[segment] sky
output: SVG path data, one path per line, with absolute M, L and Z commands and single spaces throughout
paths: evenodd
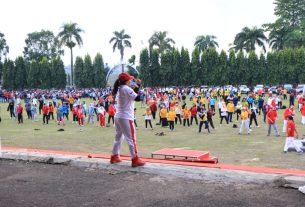
M 0 0 L 1 4 L 0 21 L 0 32 L 4 33 L 7 44 L 10 49 L 8 57 L 13 60 L 18 56 L 22 55 L 23 50 L 28 33 L 44 30 L 51 30 L 56 36 L 64 23 L 75 22 L 85 31 L 82 34 L 83 44 L 82 48 L 77 46 L 73 49 L 74 57 L 79 56 L 84 57 L 87 53 L 93 59 L 97 53 L 101 53 L 106 64 L 113 65 L 119 63 L 120 59 L 120 54 L 117 50 L 113 54 L 112 44 L 109 43 L 114 31 L 119 31 L 125 28 L 125 32 L 131 36 L 132 48 L 126 48 L 124 59 L 126 62 L 132 55 L 136 55 L 136 61 L 139 61 L 140 50 L 148 46 L 148 40 L 155 31 L 167 31 L 169 36 L 177 43 L 174 45 L 180 49 L 183 46 L 191 52 L 194 48 L 193 44 L 197 36 L 202 35 L 216 35 L 219 46 L 219 51 L 223 49 L 227 51 L 235 36 L 245 26 L 251 27 L 255 26 L 260 27 L 265 23 L 270 23 L 275 21 L 274 11 L 275 5 L 273 4 L 274 0 Z M 66 47 L 63 59 L 65 65 L 69 65 L 70 61 L 70 52 Z

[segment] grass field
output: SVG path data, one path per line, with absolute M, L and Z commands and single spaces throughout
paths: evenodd
M 154 130 L 145 129 L 144 116 L 144 110 L 137 102 L 137 121 L 138 125 L 137 136 L 137 144 L 140 156 L 150 157 L 153 151 L 164 148 L 182 148 L 196 150 L 206 150 L 210 152 L 212 156 L 218 157 L 221 163 L 255 166 L 277 167 L 280 168 L 301 169 L 305 170 L 305 155 L 297 155 L 294 151 L 287 154 L 282 153 L 285 140 L 285 134 L 281 133 L 281 137 L 274 137 L 274 130 L 269 138 L 267 135 L 267 124 L 263 124 L 263 116 L 258 116 L 258 122 L 260 128 L 251 127 L 253 130 L 251 135 L 238 135 L 239 128 L 236 129 L 232 128 L 232 124 L 219 126 L 219 114 L 217 112 L 214 118 L 214 122 L 216 129 L 211 131 L 211 135 L 206 132 L 198 134 L 198 126 L 193 124 L 190 128 L 185 128 L 179 125 L 175 126 L 176 130 L 172 133 L 166 128 L 162 128 L 156 125 L 156 121 L 153 121 Z M 42 125 L 42 115 L 38 115 L 38 122 L 33 122 L 28 120 L 24 112 L 24 124 L 18 125 L 16 120 L 9 118 L 9 114 L 6 110 L 8 103 L 0 104 L 2 121 L 0 124 L 0 134 L 2 141 L 2 146 L 7 146 L 27 148 L 32 148 L 99 153 L 106 153 L 110 154 L 116 128 L 112 127 L 99 128 L 96 121 L 94 125 L 88 124 L 82 127 L 72 123 L 71 118 L 64 127 L 58 125 L 51 119 L 49 125 Z M 297 129 L 301 137 L 305 132 L 305 126 L 300 125 L 301 116 L 296 108 L 296 115 L 295 120 L 297 124 Z M 279 115 L 278 126 L 280 132 L 282 131 L 283 121 L 282 122 L 283 110 L 278 110 Z M 127 143 L 123 142 L 122 154 L 129 154 Z M 157 136 L 154 134 L 161 131 L 165 132 L 166 136 Z M 56 131 L 60 128 L 64 128 L 65 131 Z M 92 101 L 85 99 L 87 105 Z M 288 105 L 285 101 L 283 105 Z M 240 123 L 236 123 L 239 127 Z

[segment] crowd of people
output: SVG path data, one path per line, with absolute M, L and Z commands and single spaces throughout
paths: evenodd
M 209 134 L 215 127 L 215 116 L 219 115 L 219 125 L 227 124 L 228 125 L 232 124 L 232 128 L 237 128 L 237 122 L 240 124 L 238 134 L 242 135 L 246 129 L 246 134 L 250 135 L 254 126 L 260 128 L 259 124 L 268 123 L 267 137 L 271 135 L 271 130 L 273 127 L 276 138 L 281 135 L 278 127 L 278 123 L 281 119 L 284 122 L 282 132 L 288 136 L 284 150 L 286 152 L 289 146 L 295 147 L 298 153 L 302 153 L 301 149 L 295 146 L 291 140 L 297 135 L 294 119 L 296 115 L 300 114 L 302 118 L 301 124 L 305 125 L 305 98 L 303 93 L 296 94 L 294 90 L 289 94 L 283 90 L 278 90 L 276 94 L 271 93 L 264 93 L 263 89 L 255 92 L 250 92 L 242 96 L 241 91 L 221 88 L 217 89 L 212 87 L 204 89 L 196 88 L 183 88 L 175 87 L 169 91 L 165 91 L 155 88 L 146 88 L 138 91 L 139 102 L 141 102 L 140 107 L 144 109 L 144 114 L 137 114 L 135 106 L 133 113 L 133 122 L 136 128 L 137 126 L 136 116 L 144 116 L 145 124 L 145 128 L 154 129 L 153 121 L 162 127 L 167 128 L 171 131 L 176 131 L 176 125 L 180 125 L 184 127 L 190 127 L 194 125 L 198 126 L 198 133 L 201 133 L 203 129 Z M 51 119 L 56 121 L 58 125 L 65 125 L 68 120 L 81 126 L 88 124 L 95 125 L 95 120 L 101 128 L 102 127 L 115 125 L 115 118 L 119 105 L 110 87 L 106 89 L 100 89 L 65 91 L 49 91 L 35 90 L 19 92 L 15 91 L 0 91 L 0 101 L 8 103 L 7 110 L 11 119 L 17 119 L 18 124 L 22 124 L 24 120 L 23 113 L 26 112 L 27 119 L 37 123 L 37 117 L 42 115 L 42 124 L 48 125 Z M 284 117 L 278 117 L 278 110 L 284 110 Z M 289 105 L 283 105 L 283 101 L 289 98 Z M 84 98 L 91 98 L 88 105 Z M 257 118 L 262 115 L 262 119 Z

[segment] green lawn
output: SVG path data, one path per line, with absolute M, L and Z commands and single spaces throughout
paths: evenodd
M 214 123 L 217 129 L 210 134 L 205 133 L 197 134 L 198 128 L 195 124 L 189 128 L 185 128 L 179 125 L 174 127 L 177 129 L 173 132 L 155 125 L 156 121 L 153 121 L 154 130 L 145 129 L 144 116 L 144 110 L 137 102 L 137 122 L 139 126 L 137 132 L 137 143 L 140 156 L 150 157 L 153 151 L 164 148 L 182 148 L 196 150 L 207 150 L 214 156 L 218 157 L 221 163 L 273 167 L 296 169 L 305 169 L 305 155 L 298 155 L 294 152 L 286 154 L 282 154 L 285 138 L 285 134 L 281 134 L 281 137 L 276 138 L 272 130 L 272 136 L 267 137 L 267 124 L 263 124 L 263 116 L 258 116 L 259 128 L 252 127 L 253 129 L 251 135 L 238 135 L 239 128 L 236 129 L 232 128 L 232 124 L 219 126 L 219 114 L 217 112 L 214 118 Z M 12 146 L 16 147 L 45 149 L 99 153 L 111 153 L 112 145 L 115 132 L 114 127 L 99 128 L 97 123 L 93 124 L 87 124 L 83 127 L 73 124 L 70 118 L 65 127 L 58 127 L 55 121 L 51 120 L 49 125 L 42 125 L 42 116 L 38 116 L 38 122 L 33 122 L 26 118 L 26 113 L 24 113 L 24 124 L 18 125 L 16 120 L 9 119 L 9 115 L 6 110 L 8 103 L 1 104 L 2 112 L 1 111 L 2 121 L 0 124 L 0 134 L 2 141 L 2 146 Z M 301 117 L 300 113 L 296 109 L 296 117 L 297 129 L 300 135 L 305 134 L 305 127 L 300 124 Z M 279 110 L 279 115 L 280 119 L 278 123 L 279 130 L 282 131 L 282 118 L 283 110 Z M 126 142 L 123 143 L 122 154 L 129 154 Z M 166 136 L 156 136 L 155 133 L 165 131 Z M 60 128 L 65 128 L 64 132 L 56 131 Z M 91 102 L 88 98 L 86 101 L 87 105 Z

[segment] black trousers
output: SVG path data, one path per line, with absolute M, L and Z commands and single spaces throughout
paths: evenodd
M 233 112 L 228 112 L 228 118 L 227 118 L 229 122 L 232 122 Z
M 250 128 L 254 119 L 254 121 L 256 126 L 258 126 L 258 125 L 256 117 L 252 117 L 251 115 L 250 120 L 249 126 Z
M 47 114 L 43 114 L 43 121 L 44 125 L 46 122 L 48 125 L 48 115 Z
M 150 111 L 152 112 L 152 116 L 155 121 L 156 112 L 157 111 Z
M 225 119 L 225 120 L 228 125 L 228 121 L 227 116 L 221 116 L 220 124 L 222 124 L 223 119 Z
M 170 130 L 174 130 L 174 121 L 169 121 L 169 126 Z
M 15 110 L 10 110 L 10 115 L 11 119 L 12 117 L 16 117 L 14 111 Z
M 213 122 L 212 118 L 208 118 L 208 121 L 210 125 L 213 129 L 215 128 Z
M 25 111 L 27 112 L 28 119 L 32 119 L 32 115 L 30 110 Z
M 196 125 L 198 125 L 198 121 L 197 116 L 191 116 L 191 120 L 190 125 L 192 125 L 193 121 L 194 118 L 196 122 Z
M 187 121 L 188 128 L 190 125 L 189 119 L 183 119 L 183 125 L 184 127 Z
M 145 126 L 147 129 L 148 122 L 149 124 L 152 129 L 152 125 L 151 120 L 145 120 Z
M 54 120 L 54 116 L 53 112 L 49 112 L 49 120 L 51 116 L 53 121 Z
M 114 116 L 108 116 L 108 124 L 110 124 L 110 123 L 111 118 L 114 125 Z
M 20 123 L 18 124 L 23 123 L 23 115 L 22 114 L 18 114 L 18 123 Z
M 181 114 L 176 114 L 175 123 L 176 125 L 178 123 L 178 119 L 181 126 L 182 123 L 181 116 Z

